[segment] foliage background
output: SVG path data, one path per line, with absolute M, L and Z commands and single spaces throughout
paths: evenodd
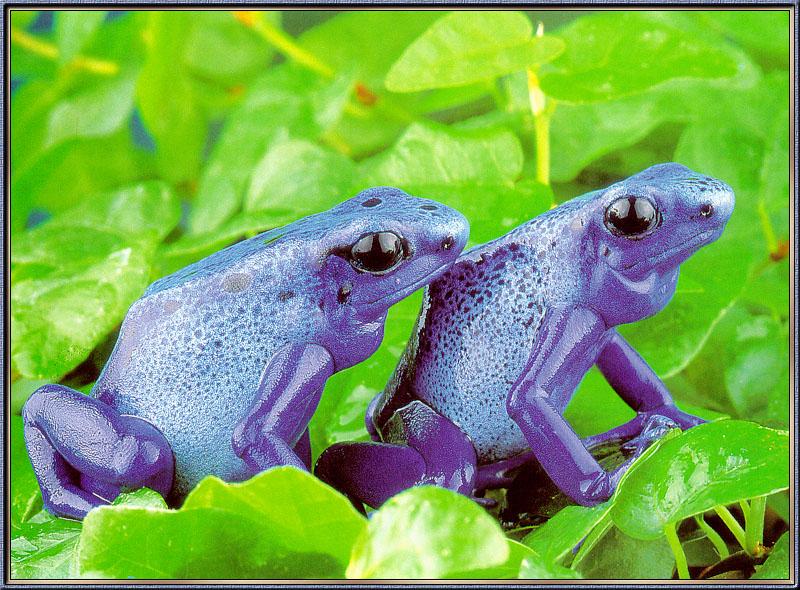
M 789 354 L 789 27 L 788 12 L 541 12 L 537 13 L 347 12 L 14 12 L 11 16 L 11 141 L 12 574 L 16 577 L 342 577 L 620 577 L 671 577 L 682 559 L 672 540 L 683 544 L 693 576 L 740 540 L 729 530 L 722 548 L 693 516 L 710 510 L 708 522 L 724 521 L 716 507 L 733 502 L 749 536 L 741 541 L 749 558 L 765 557 L 756 525 L 769 493 L 768 524 L 788 522 L 788 486 Z M 565 199 L 611 183 L 655 163 L 674 160 L 730 183 L 737 193 L 736 211 L 723 237 L 685 263 L 675 298 L 661 314 L 621 330 L 666 381 L 683 407 L 708 418 L 732 417 L 669 441 L 639 464 L 613 501 L 597 509 L 532 507 L 529 491 L 524 513 L 545 515 L 531 525 L 516 514 L 504 535 L 496 518 L 443 490 L 415 489 L 386 504 L 367 524 L 344 499 L 302 474 L 275 470 L 240 486 L 204 481 L 180 511 L 168 510 L 146 491 L 123 499 L 123 506 L 96 510 L 82 526 L 44 514 L 21 438 L 20 407 L 38 385 L 57 380 L 87 392 L 107 357 L 125 311 L 151 281 L 242 238 L 320 210 L 375 184 L 390 184 L 463 210 L 472 224 L 472 244 L 487 241 Z M 382 348 L 366 362 L 331 378 L 310 428 L 315 455 L 335 441 L 366 438 L 362 419 L 367 402 L 384 384 L 403 348 L 419 306 L 419 294 L 392 308 Z M 633 414 L 594 371 L 587 375 L 567 413 L 580 435 L 603 431 Z M 785 534 L 759 575 L 789 572 Z M 665 506 L 676 490 L 711 490 L 703 502 Z M 675 475 L 682 448 L 708 460 L 703 478 L 695 461 Z M 666 485 L 654 506 L 643 503 L 656 481 Z M 535 528 L 555 513 L 561 525 Z M 577 557 L 569 550 L 589 534 Z M 220 555 L 220 534 L 231 552 Z

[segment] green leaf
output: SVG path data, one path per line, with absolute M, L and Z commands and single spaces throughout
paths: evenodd
M 71 269 L 68 275 L 53 274 L 41 279 L 32 278 L 15 282 L 11 297 L 11 331 L 12 337 L 11 356 L 13 368 L 24 376 L 42 379 L 58 380 L 85 359 L 96 345 L 120 322 L 130 303 L 140 295 L 148 283 L 149 273 L 149 256 L 120 243 L 119 248 L 109 253 L 99 261 L 88 264 L 80 270 Z M 91 239 L 89 232 L 84 232 L 83 239 Z
M 612 517 L 616 525 L 627 535 L 641 540 L 656 539 L 662 535 L 664 526 L 722 505 L 753 497 L 771 494 L 788 487 L 789 477 L 788 452 L 788 433 L 762 427 L 749 422 L 725 420 L 697 426 L 661 444 L 656 451 L 636 462 L 620 483 L 612 510 Z
M 675 78 L 728 78 L 737 75 L 740 67 L 732 53 L 705 40 L 702 36 L 691 34 L 644 12 L 628 11 L 590 15 L 577 19 L 559 33 L 567 49 L 552 65 L 554 69 L 541 75 L 541 87 L 548 96 L 564 102 L 581 103 L 609 100 L 643 91 Z
M 511 539 L 507 539 L 509 555 L 505 562 L 494 567 L 471 571 L 468 576 L 453 575 L 452 578 L 467 577 L 474 579 L 490 580 L 523 578 L 544 579 L 573 579 L 580 578 L 579 574 L 569 569 L 547 561 L 529 547 Z
M 37 265 L 40 276 L 42 266 L 50 266 L 54 271 L 76 263 L 81 264 L 92 258 L 101 258 L 124 242 L 150 244 L 158 243 L 177 225 L 180 215 L 180 206 L 177 198 L 168 185 L 158 181 L 151 181 L 121 188 L 115 191 L 92 195 L 41 225 L 20 235 L 16 241 L 12 262 L 18 277 L 23 265 Z M 81 238 L 81 232 L 94 233 L 94 242 Z
M 560 511 L 543 525 L 525 537 L 523 543 L 538 553 L 545 561 L 557 563 L 564 559 L 591 531 L 598 523 L 604 519 L 611 509 L 611 501 L 593 507 L 575 506 L 567 506 Z
M 747 340 L 740 344 L 736 356 L 725 370 L 725 384 L 732 404 L 738 416 L 764 424 L 787 428 L 789 423 L 789 399 L 787 394 L 790 390 L 789 369 L 787 362 L 789 355 L 789 334 L 767 317 L 761 317 L 769 334 Z
M 785 532 L 778 540 L 772 548 L 769 556 L 762 566 L 757 566 L 755 574 L 750 579 L 771 580 L 785 580 L 790 578 L 790 568 L 789 533 Z
M 773 314 L 776 319 L 785 320 L 789 315 L 789 306 L 790 296 L 789 291 L 791 284 L 789 277 L 789 262 L 788 257 L 778 262 L 765 267 L 762 272 L 755 274 L 746 286 L 740 297 L 741 302 L 756 310 Z
M 465 85 L 498 77 L 551 61 L 565 48 L 563 42 L 553 37 L 532 37 L 532 26 L 528 18 L 520 12 L 481 12 L 459 11 L 449 14 L 439 19 L 406 49 L 389 71 L 386 78 L 386 88 L 396 92 L 410 92 Z
M 12 9 L 10 12 L 12 24 L 15 27 L 25 29 L 37 18 L 39 11 Z
M 188 13 L 192 22 L 185 44 L 183 56 L 186 66 L 194 76 L 208 82 L 231 86 L 243 84 L 268 68 L 274 56 L 274 50 L 250 28 L 243 25 L 229 11 L 192 11 Z M 262 18 L 277 25 L 282 17 L 279 11 L 265 11 Z
M 90 512 L 84 521 L 78 552 L 78 573 L 94 572 L 110 578 L 145 578 L 230 579 L 253 578 L 342 577 L 355 538 L 366 528 L 366 521 L 357 513 L 348 500 L 308 474 L 290 467 L 269 470 L 243 483 L 226 483 L 214 477 L 206 478 L 192 491 L 181 509 L 174 510 L 126 505 L 101 507 Z
M 305 49 L 318 56 L 324 56 L 325 62 L 337 71 L 353 71 L 362 83 L 379 90 L 387 71 L 409 44 L 427 29 L 440 15 L 434 11 L 343 11 L 330 19 L 304 32 L 299 38 L 299 42 Z M 380 50 L 376 50 L 375 39 L 381 39 Z
M 318 121 L 315 117 L 316 96 L 328 90 L 328 86 L 310 72 L 293 67 L 282 66 L 273 69 L 253 83 L 242 104 L 231 113 L 203 171 L 194 205 L 188 217 L 188 233 L 199 234 L 217 229 L 234 216 L 240 209 L 254 169 L 273 143 L 293 139 L 315 139 L 322 131 L 322 124 L 330 121 Z
M 55 13 L 55 31 L 56 39 L 59 50 L 59 59 L 62 63 L 66 63 L 76 57 L 89 42 L 102 23 L 106 15 L 106 11 L 73 11 L 63 10 Z
M 432 486 L 424 486 L 409 489 L 391 498 L 370 518 L 368 527 L 356 542 L 347 571 L 347 578 L 385 579 L 469 577 L 471 572 L 488 568 L 505 563 L 509 556 L 508 543 L 499 526 L 485 511 L 471 500 L 452 491 Z
M 81 529 L 81 522 L 53 517 L 45 511 L 41 511 L 28 521 L 13 530 L 11 542 L 11 579 L 63 579 L 73 577 L 75 554 Z
M 664 536 L 651 540 L 635 539 L 626 535 L 613 525 L 576 567 L 584 578 L 604 580 L 612 579 L 671 579 L 675 565 L 675 558 Z
M 523 155 L 519 141 L 511 132 L 455 131 L 446 128 L 412 124 L 391 149 L 362 163 L 362 173 L 367 183 L 379 184 L 382 178 L 384 182 L 396 185 L 445 183 L 450 182 L 457 185 L 470 184 L 497 184 L 511 187 L 522 170 Z
M 156 143 L 158 169 L 164 179 L 174 182 L 192 180 L 198 172 L 207 134 L 207 119 L 200 107 L 183 61 L 185 48 L 191 21 L 189 14 L 181 12 L 156 12 L 149 12 L 146 33 L 149 40 L 147 57 L 136 85 L 137 102 L 145 125 Z
M 716 408 L 733 417 L 755 421 L 765 426 L 780 428 L 788 428 L 789 384 L 788 379 L 788 335 L 784 324 L 770 315 L 763 315 L 763 308 L 746 306 L 740 302 L 733 305 L 711 331 L 701 351 L 683 371 L 668 381 L 667 385 L 683 400 L 690 400 L 695 404 Z M 769 297 L 764 280 L 753 281 L 758 285 L 758 297 L 762 300 Z M 755 361 L 759 358 L 768 363 L 766 367 Z M 788 275 L 784 280 L 783 288 L 788 290 Z M 769 366 L 774 372 L 762 371 Z
M 715 29 L 734 39 L 742 46 L 761 58 L 773 59 L 787 65 L 789 56 L 790 22 L 788 10 L 762 10 L 746 11 L 740 10 L 730 11 L 696 11 L 692 15 L 705 26 Z
M 581 579 L 582 577 L 577 571 L 564 567 L 556 563 L 547 561 L 532 550 L 528 549 L 529 553 L 521 560 L 518 576 L 519 579 L 549 580 L 552 579 Z
M 763 163 L 760 173 L 759 208 L 761 213 L 767 216 L 775 234 L 776 239 L 788 242 L 789 229 L 788 208 L 790 189 L 789 159 L 785 156 L 789 151 L 789 122 L 788 109 L 781 109 L 775 114 L 771 123 L 765 126 L 767 130 Z M 774 245 L 766 244 L 773 249 L 777 249 Z
M 133 150 L 127 130 L 123 130 L 111 136 L 72 140 L 64 143 L 45 153 L 30 167 L 12 179 L 11 189 L 16 198 L 11 212 L 12 230 L 23 230 L 31 210 L 41 208 L 55 214 L 65 210 L 89 195 L 119 187 L 153 174 L 150 160 L 142 152 Z
M 157 492 L 148 488 L 141 488 L 131 492 L 125 492 L 121 493 L 114 500 L 112 504 L 116 506 L 142 507 L 147 508 L 162 509 L 166 509 L 167 505 L 163 497 Z
M 348 194 L 355 175 L 355 165 L 346 157 L 303 140 L 287 140 L 274 143 L 258 163 L 253 172 L 243 208 L 248 211 L 272 209 L 293 209 L 297 217 L 326 210 L 352 195 Z
M 56 103 L 48 117 L 45 148 L 50 148 L 66 140 L 78 137 L 92 137 L 109 135 L 120 129 L 127 121 L 133 108 L 135 88 L 135 77 L 130 72 L 108 81 L 104 81 L 77 94 L 72 95 Z
M 107 228 L 122 232 L 131 238 L 141 241 L 160 242 L 173 230 L 178 223 L 181 213 L 179 199 L 168 185 L 160 181 L 147 181 L 110 192 L 88 197 L 84 201 L 68 212 L 54 219 L 51 223 L 71 226 L 84 225 L 96 228 Z
M 12 272 L 15 281 L 12 290 L 12 364 L 25 377 L 58 379 L 85 359 L 95 346 L 120 322 L 129 306 L 142 292 L 149 281 L 150 261 L 155 246 L 177 223 L 179 214 L 177 201 L 173 193 L 162 183 L 145 183 L 98 196 L 80 204 L 21 236 L 15 243 Z
M 595 366 L 586 373 L 563 414 L 575 431 L 581 436 L 588 436 L 605 432 L 635 417 L 635 413 L 620 397 L 611 387 Z M 597 411 L 597 407 L 603 407 L 602 413 Z

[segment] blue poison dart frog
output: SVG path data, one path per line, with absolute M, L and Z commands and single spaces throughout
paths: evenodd
M 308 470 L 311 458 L 307 425 L 317 406 L 325 383 L 332 374 L 367 359 L 381 343 L 388 308 L 442 274 L 458 258 L 468 239 L 468 223 L 460 213 L 433 201 L 410 196 L 392 187 L 371 188 L 331 209 L 237 243 L 152 284 L 127 312 L 115 347 L 89 397 L 59 384 L 39 388 L 23 407 L 26 446 L 48 510 L 57 515 L 81 519 L 91 508 L 111 501 L 123 490 L 149 486 L 177 504 L 202 477 L 212 474 L 228 481 L 240 481 L 273 466 L 289 465 Z
M 436 484 L 477 498 L 483 490 L 509 484 L 508 471 L 535 457 L 559 489 L 579 504 L 592 505 L 608 498 L 630 463 L 669 428 L 689 428 L 703 421 L 678 410 L 663 382 L 614 327 L 654 315 L 670 301 L 677 283 L 680 264 L 700 248 L 719 238 L 734 208 L 734 194 L 727 184 L 674 163 L 655 165 L 623 181 L 566 202 L 493 241 L 470 249 L 442 276 L 427 287 L 420 317 L 407 347 L 386 388 L 369 406 L 366 424 L 374 442 L 336 444 L 325 451 L 317 463 L 316 474 L 361 503 L 376 507 L 400 490 L 419 484 Z M 605 433 L 581 440 L 562 415 L 583 375 L 595 364 L 619 396 L 638 413 L 634 420 Z M 630 456 L 619 469 L 606 473 L 587 449 L 607 441 L 625 440 Z

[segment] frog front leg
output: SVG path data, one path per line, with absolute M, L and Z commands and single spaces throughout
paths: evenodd
M 679 410 L 676 406 L 669 391 L 663 382 L 636 350 L 615 330 L 610 330 L 607 340 L 597 359 L 597 366 L 614 390 L 638 414 L 632 420 L 606 432 L 583 440 L 589 447 L 604 443 L 610 440 L 623 440 L 637 437 L 633 440 L 626 444 L 635 447 L 648 445 L 661 436 L 668 427 L 678 427 L 684 430 L 705 422 L 704 420 Z
M 579 504 L 592 505 L 607 499 L 613 492 L 619 479 L 635 456 L 611 473 L 606 472 L 592 456 L 584 444 L 561 414 L 575 388 L 604 345 L 608 330 L 602 320 L 589 309 L 578 307 L 547 310 L 535 344 L 525 369 L 509 392 L 506 405 L 508 413 L 520 428 L 536 458 L 557 486 Z
M 113 500 L 121 490 L 148 486 L 167 497 L 173 484 L 174 458 L 169 444 L 160 431 L 147 421 L 134 416 L 122 415 L 109 405 L 61 385 L 47 385 L 36 390 L 23 407 L 24 437 L 31 462 L 41 489 L 44 507 L 54 515 L 82 519 L 90 509 Z
M 275 353 L 263 371 L 257 391 L 257 398 L 245 417 L 239 421 L 232 435 L 232 445 L 235 452 L 255 474 L 274 466 L 289 465 L 308 471 L 306 463 L 295 450 L 303 448 L 304 443 L 301 439 L 318 404 L 326 381 L 334 373 L 334 362 L 329 352 L 319 344 L 293 343 L 284 346 Z

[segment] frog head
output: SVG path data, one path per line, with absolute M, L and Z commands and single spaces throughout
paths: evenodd
M 653 166 L 623 181 L 591 194 L 588 231 L 592 234 L 594 296 L 605 302 L 603 306 L 614 311 L 611 323 L 634 321 L 658 311 L 668 302 L 674 292 L 680 264 L 702 247 L 719 238 L 733 211 L 735 199 L 732 189 L 722 181 L 695 172 L 678 163 L 666 163 Z
M 435 279 L 452 265 L 465 246 L 469 232 L 468 222 L 462 214 L 435 201 L 411 196 L 398 189 L 390 187 L 375 187 L 364 191 L 327 212 L 328 230 L 319 247 L 321 251 L 320 288 L 323 298 L 320 303 L 331 325 L 345 329 L 354 322 L 382 321 L 389 307 Z

